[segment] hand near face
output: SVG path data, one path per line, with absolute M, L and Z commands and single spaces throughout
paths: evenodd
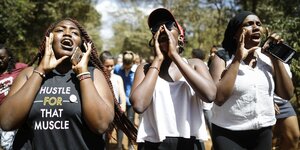
M 156 33 L 155 32 L 154 39 L 155 53 L 155 57 L 159 59 L 160 60 L 164 60 L 164 56 L 161 51 L 159 41 L 158 43 L 158 38 L 159 38 L 161 31 L 162 27 L 162 25 Z
M 174 53 L 178 53 L 177 50 L 177 37 L 176 40 L 172 32 L 168 30 L 166 26 L 164 25 L 163 24 L 163 28 L 167 35 L 169 40 L 168 41 L 169 45 L 168 46 L 168 54 L 170 58 L 171 56 L 171 54 Z
M 240 62 L 245 59 L 248 55 L 249 54 L 254 52 L 258 47 L 253 47 L 249 49 L 246 49 L 245 46 L 245 36 L 246 30 L 243 29 L 243 30 L 239 38 L 237 49 L 235 56 L 235 59 L 239 60 Z
M 74 65 L 72 65 L 72 67 L 73 71 L 77 74 L 84 72 L 87 72 L 88 70 L 88 66 L 89 58 L 92 48 L 92 43 L 90 42 L 88 43 L 84 43 L 84 46 L 87 51 L 85 52 L 87 53 L 83 53 L 83 55 L 81 59 L 78 64 Z
M 45 73 L 47 73 L 51 71 L 59 64 L 64 60 L 67 58 L 68 58 L 68 56 L 64 56 L 58 59 L 56 59 L 52 46 L 53 40 L 53 35 L 54 34 L 50 33 L 49 37 L 46 37 L 46 43 L 44 56 L 39 66 L 43 69 Z
M 272 34 L 269 36 L 268 36 L 266 41 L 262 47 L 262 53 L 263 53 L 270 57 L 270 58 L 274 58 L 267 52 L 265 51 L 270 47 L 270 43 L 277 44 L 282 43 L 284 41 L 278 34 L 274 33 Z

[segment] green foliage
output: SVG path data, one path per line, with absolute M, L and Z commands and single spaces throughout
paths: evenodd
M 110 41 L 109 45 L 112 45 L 111 49 L 110 49 L 114 55 L 120 54 L 121 52 L 126 50 L 130 50 L 138 54 L 143 58 L 147 59 L 149 57 L 148 56 L 152 55 L 150 47 L 149 48 L 148 43 L 152 36 L 150 32 L 149 31 L 147 23 L 147 18 L 140 11 L 136 10 L 132 13 L 136 18 L 133 23 L 127 22 L 127 20 L 119 21 L 115 22 L 113 25 L 114 32 L 114 36 L 112 40 Z
M 280 1 L 274 1 L 268 0 L 266 1 L 260 1 L 260 2 L 256 9 L 258 14 L 262 20 L 271 30 L 273 32 L 279 33 L 284 40 L 299 53 L 300 51 L 300 37 L 299 39 L 300 31 L 300 20 L 299 16 L 300 12 L 300 0 L 292 1 L 294 0 Z M 291 62 L 291 69 L 293 76 L 293 83 L 295 87 L 295 98 L 291 101 L 296 108 L 297 111 L 300 112 L 300 70 L 300 61 L 299 55 Z
M 91 0 L 75 0 L 71 1 L 61 0 L 52 0 L 46 1 L 30 0 L 5 0 L 0 2 L 0 10 L 1 8 L 0 17 L 0 40 L 6 44 L 13 49 L 16 56 L 19 60 L 25 62 L 29 62 L 34 54 L 36 53 L 41 41 L 45 31 L 49 25 L 61 19 L 68 17 L 73 18 L 79 21 L 87 30 L 90 34 L 97 47 L 101 47 L 102 43 L 100 39 L 98 34 L 98 30 L 101 24 L 100 21 L 101 16 L 95 9 L 92 5 Z

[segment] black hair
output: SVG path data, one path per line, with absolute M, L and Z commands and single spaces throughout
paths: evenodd
M 99 57 L 100 61 L 103 63 L 105 60 L 110 59 L 114 59 L 113 55 L 108 51 L 105 51 L 101 52 L 101 53 Z
M 236 39 L 235 35 L 238 31 L 238 30 L 242 24 L 245 18 L 250 15 L 255 15 L 255 14 L 249 11 L 242 11 L 230 20 L 228 24 L 224 34 L 224 38 L 222 44 L 223 48 L 229 53 L 230 57 L 234 54 L 235 54 L 237 47 L 237 43 L 238 39 Z
M 203 60 L 205 60 L 206 56 L 205 52 L 201 49 L 197 48 L 192 50 L 192 54 L 193 58 L 197 58 Z
M 80 26 L 78 21 L 74 19 L 70 18 L 66 18 L 56 22 L 49 26 L 45 33 L 45 35 L 41 44 L 39 50 L 38 54 L 36 55 L 34 59 L 29 65 L 31 65 L 38 59 L 39 59 L 38 64 L 41 61 L 45 51 L 46 41 L 46 36 L 49 37 L 50 33 L 54 30 L 55 26 L 62 21 L 67 20 L 73 22 L 79 29 L 82 40 L 82 46 L 84 42 L 87 43 L 92 43 L 91 48 L 92 48 L 90 56 L 90 61 L 91 65 L 99 69 L 104 75 L 109 85 L 111 92 L 113 93 L 113 88 L 109 78 L 107 74 L 105 73 L 103 64 L 102 63 L 98 58 L 97 50 L 88 34 L 81 24 Z M 137 134 L 137 130 L 135 127 L 125 115 L 117 101 L 117 100 L 114 95 L 114 94 L 112 94 L 114 98 L 115 117 L 113 122 L 110 126 L 108 130 L 109 134 L 111 134 L 113 128 L 118 128 L 122 130 L 127 136 L 130 140 L 135 141 L 136 139 Z

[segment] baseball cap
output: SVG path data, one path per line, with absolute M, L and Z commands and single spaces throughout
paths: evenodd
M 158 8 L 151 12 L 151 13 L 148 18 L 148 25 L 150 29 L 154 26 L 158 24 L 156 23 L 167 21 L 174 21 L 180 32 L 180 35 L 183 36 L 184 36 L 184 31 L 182 27 L 180 25 L 175 19 L 172 13 L 168 10 L 164 8 Z

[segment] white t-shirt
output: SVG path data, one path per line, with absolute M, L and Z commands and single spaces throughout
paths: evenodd
M 137 142 L 142 142 L 146 141 L 155 142 L 161 142 L 168 137 L 178 137 L 189 138 L 194 135 L 197 139 L 204 140 L 208 140 L 208 135 L 206 129 L 202 107 L 203 105 L 201 100 L 195 93 L 183 76 L 180 81 L 168 82 L 158 77 L 157 81 L 153 95 L 153 100 L 151 104 L 143 114 L 141 114 L 142 118 L 138 131 Z
M 273 101 L 274 89 L 274 83 L 272 73 L 272 67 L 271 60 L 265 55 L 260 52 L 260 49 L 256 50 L 258 54 L 258 58 L 256 67 L 252 68 L 242 62 L 241 62 L 231 97 L 221 106 L 214 104 L 212 110 L 213 114 L 212 119 L 212 123 L 223 128 L 231 130 L 246 130 L 257 129 L 274 125 L 276 121 Z M 228 67 L 231 64 L 233 57 L 226 63 Z
M 122 78 L 120 76 L 113 73 L 111 73 L 111 75 L 110 79 L 113 87 L 113 91 L 115 96 L 118 101 L 119 105 L 121 102 L 119 95 L 119 85 L 118 80 L 120 80 L 120 77 L 122 81 Z

